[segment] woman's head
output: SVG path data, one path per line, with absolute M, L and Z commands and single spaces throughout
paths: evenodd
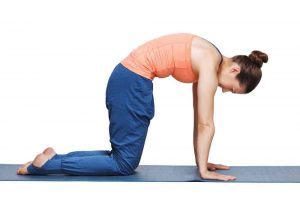
M 240 68 L 240 72 L 236 77 L 240 84 L 240 85 L 244 86 L 245 92 L 245 93 L 249 93 L 250 92 L 257 86 L 261 79 L 262 75 L 261 66 L 262 68 L 263 63 L 267 63 L 268 62 L 268 58 L 267 54 L 264 53 L 256 50 L 257 51 L 252 51 L 252 52 L 249 56 L 243 55 L 238 55 L 233 57 L 232 59 L 233 63 L 236 63 Z
M 267 63 L 268 59 L 268 55 L 260 51 L 254 50 L 249 56 L 243 55 L 238 55 L 228 59 L 225 58 L 224 62 L 221 67 L 221 71 L 219 75 L 219 84 L 222 88 L 223 92 L 230 91 L 234 93 L 249 93 L 257 86 L 261 79 L 262 75 L 261 66 L 262 68 L 263 63 Z

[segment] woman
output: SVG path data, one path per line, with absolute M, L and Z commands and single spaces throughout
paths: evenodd
M 172 34 L 149 41 L 131 52 L 122 62 L 115 67 L 109 79 L 106 91 L 106 106 L 108 110 L 110 123 L 109 128 L 111 146 L 112 150 L 108 151 L 78 151 L 63 155 L 59 155 L 51 148 L 47 148 L 32 161 L 25 164 L 18 169 L 17 173 L 22 175 L 31 174 L 54 174 L 61 173 L 75 175 L 128 175 L 133 174 L 141 158 L 149 124 L 154 115 L 153 85 L 152 80 L 156 77 L 163 78 L 171 75 L 180 82 L 193 83 L 194 129 L 194 150 L 196 162 L 200 176 L 205 179 L 234 180 L 235 177 L 216 173 L 215 169 L 229 169 L 229 166 L 208 163 L 209 152 L 214 133 L 214 122 L 213 118 L 214 106 L 214 97 L 218 86 L 225 92 L 229 91 L 240 94 L 251 92 L 258 84 L 262 75 L 261 66 L 268 61 L 268 55 L 259 51 L 254 51 L 248 56 L 240 55 L 230 58 L 223 56 L 213 44 L 198 36 L 191 34 Z

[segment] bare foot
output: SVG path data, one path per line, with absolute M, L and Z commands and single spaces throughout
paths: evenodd
M 43 152 L 43 153 L 38 154 L 35 158 L 32 163 L 33 165 L 40 168 L 41 167 L 49 160 L 55 156 L 56 154 L 56 153 L 53 148 L 50 147 L 46 148 Z
M 17 170 L 17 174 L 22 175 L 27 175 L 28 173 L 27 168 L 30 164 L 34 164 L 33 165 L 40 168 L 41 167 L 50 159 L 54 157 L 56 154 L 56 153 L 53 148 L 49 147 L 48 147 L 41 153 L 36 156 L 34 160 L 26 163 Z
M 45 155 L 50 157 L 47 159 L 52 159 L 56 154 L 55 150 L 51 147 L 47 147 L 49 148 L 46 148 L 43 152 L 44 156 Z

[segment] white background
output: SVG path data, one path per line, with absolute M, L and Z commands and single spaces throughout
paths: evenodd
M 215 99 L 215 116 L 216 132 L 210 155 L 210 161 L 231 165 L 300 165 L 299 129 L 300 95 L 298 88 L 300 84 L 298 62 L 300 43 L 298 27 L 300 23 L 300 3 L 295 0 L 248 0 L 244 1 L 238 0 L 115 0 L 104 1 L 74 0 L 26 0 L 0 0 L 0 163 L 22 163 L 33 159 L 35 155 L 48 146 L 54 147 L 59 154 L 77 150 L 109 149 L 108 124 L 108 115 L 105 105 L 105 91 L 107 82 L 113 68 L 137 46 L 149 40 L 166 34 L 184 32 L 196 34 L 209 40 L 217 46 L 225 56 L 230 57 L 239 54 L 247 54 L 256 49 L 266 52 L 269 56 L 269 62 L 263 66 L 263 78 L 257 89 L 248 95 L 224 94 L 218 89 Z M 63 198 L 83 199 L 114 198 L 187 198 L 188 194 L 195 198 L 252 198 L 257 197 L 298 198 L 299 184 L 247 184 L 129 183 L 50 183 L 2 182 L 0 191 L 17 197 L 30 196 L 37 199 L 39 193 L 44 199 Z M 191 84 L 183 84 L 170 77 L 163 79 L 154 78 L 155 116 L 151 122 L 141 164 L 152 164 L 193 165 L 194 159 L 192 143 L 193 119 Z

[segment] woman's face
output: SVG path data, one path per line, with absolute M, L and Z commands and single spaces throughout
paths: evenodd
M 240 67 L 236 65 L 233 65 L 224 70 L 221 74 L 221 76 L 219 80 L 219 85 L 222 89 L 223 94 L 224 93 L 227 92 L 231 91 L 230 92 L 238 94 L 244 94 L 245 88 L 244 86 L 240 85 L 239 81 L 236 78 L 236 77 L 240 72 Z

